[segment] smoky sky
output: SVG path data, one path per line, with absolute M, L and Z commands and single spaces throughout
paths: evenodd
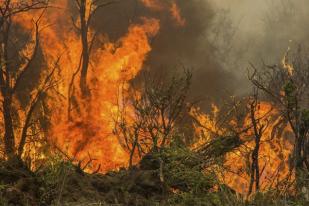
M 110 41 L 115 42 L 126 34 L 130 25 L 141 22 L 141 17 L 159 18 L 161 27 L 158 35 L 150 40 L 152 49 L 143 68 L 153 74 L 162 73 L 168 73 L 172 74 L 185 68 L 193 70 L 192 86 L 190 95 L 192 98 L 203 99 L 202 107 L 208 107 L 212 101 L 219 102 L 228 96 L 245 94 L 250 91 L 250 85 L 247 79 L 247 70 L 250 62 L 257 65 L 262 61 L 268 64 L 274 64 L 278 63 L 289 46 L 295 46 L 296 44 L 307 45 L 309 33 L 309 17 L 309 2 L 305 0 L 294 1 L 290 0 L 261 0 L 257 1 L 241 0 L 176 0 L 182 16 L 187 21 L 184 27 L 177 26 L 168 11 L 154 11 L 146 7 L 138 0 L 123 0 L 99 10 L 94 19 L 93 26 L 96 30 L 108 35 Z
M 225 59 L 227 63 L 224 67 L 229 71 L 233 71 L 241 80 L 243 87 L 237 88 L 240 92 L 247 92 L 248 85 L 245 74 L 249 64 L 250 63 L 258 65 L 262 62 L 271 65 L 278 64 L 283 57 L 289 47 L 294 51 L 299 46 L 307 49 L 309 41 L 309 2 L 306 0 L 266 0 L 253 1 L 247 0 L 208 0 L 212 5 L 216 15 L 213 19 L 212 27 L 221 31 L 221 40 L 213 42 L 219 50 L 226 51 L 227 46 L 229 49 Z M 233 29 L 233 36 L 227 37 L 223 35 L 227 33 Z M 229 44 L 222 44 L 224 38 L 229 40 Z M 213 39 L 210 32 L 207 37 Z
M 207 106 L 213 101 L 218 101 L 228 94 L 233 93 L 236 83 L 236 75 L 222 67 L 219 62 L 212 53 L 212 48 L 205 36 L 212 23 L 215 14 L 211 4 L 203 0 L 189 0 L 191 1 L 178 0 L 177 3 L 180 9 L 182 17 L 186 20 L 185 26 L 179 26 L 171 16 L 170 12 L 166 11 L 154 11 L 146 7 L 136 0 L 126 0 L 110 6 L 101 10 L 96 16 L 94 25 L 95 29 L 106 33 L 111 41 L 116 41 L 122 36 L 127 33 L 129 25 L 133 23 L 141 23 L 141 17 L 157 18 L 160 22 L 160 30 L 157 36 L 150 40 L 152 50 L 148 56 L 143 68 L 154 75 L 161 73 L 173 74 L 187 69 L 192 70 L 193 76 L 190 97 L 203 100 L 201 106 Z

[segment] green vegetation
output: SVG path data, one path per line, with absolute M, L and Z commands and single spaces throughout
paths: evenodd
M 46 165 L 35 172 L 31 172 L 26 169 L 10 167 L 3 162 L 1 164 L 0 175 L 6 175 L 6 178 L 1 178 L 0 195 L 1 205 L 9 205 L 9 203 L 15 205 L 114 205 L 174 205 L 229 206 L 262 206 L 266 205 L 273 206 L 304 206 L 309 203 L 305 196 L 282 195 L 282 191 L 274 189 L 264 192 L 258 192 L 248 199 L 244 195 L 238 194 L 226 185 L 221 184 L 217 176 L 211 169 L 205 171 L 204 159 L 200 154 L 189 149 L 182 144 L 173 144 L 169 147 L 163 148 L 159 151 L 150 153 L 145 156 L 138 165 L 131 168 L 108 173 L 104 175 L 100 174 L 89 174 L 84 172 L 78 167 L 72 163 L 63 161 L 60 157 L 50 158 Z

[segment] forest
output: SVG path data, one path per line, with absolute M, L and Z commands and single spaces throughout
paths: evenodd
M 270 1 L 226 0 L 0 0 L 0 205 L 7 206 L 102 206 L 106 205 L 135 206 L 309 206 L 309 4 L 306 0 L 274 0 Z

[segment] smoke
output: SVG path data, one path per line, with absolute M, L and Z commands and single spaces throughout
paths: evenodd
M 106 35 L 109 40 L 115 42 L 126 33 L 130 24 L 140 22 L 142 17 L 159 18 L 161 26 L 160 33 L 151 41 L 152 51 L 149 55 L 143 69 L 155 74 L 162 73 L 172 74 L 184 68 L 192 69 L 193 73 L 192 97 L 205 99 L 201 106 L 206 108 L 213 102 L 217 102 L 231 95 L 239 95 L 249 92 L 249 82 L 246 75 L 249 63 L 258 64 L 262 62 L 269 64 L 278 63 L 289 46 L 294 46 L 298 44 L 306 45 L 308 42 L 307 37 L 309 33 L 307 20 L 309 5 L 306 0 L 293 1 L 289 0 L 265 0 L 255 1 L 237 0 L 233 1 L 227 0 L 175 0 L 180 9 L 180 14 L 185 21 L 184 27 L 177 24 L 169 12 L 158 9 L 152 9 L 144 5 L 141 0 L 124 0 L 99 10 L 94 19 L 94 29 Z M 172 1 L 156 0 L 160 4 L 165 4 Z
M 258 65 L 262 62 L 271 65 L 278 64 L 289 47 L 295 49 L 300 45 L 306 48 L 309 42 L 308 36 L 309 34 L 308 23 L 309 12 L 308 14 L 309 5 L 308 1 L 304 0 L 293 1 L 291 0 L 262 0 L 256 1 L 236 0 L 232 1 L 228 0 L 209 0 L 214 9 L 216 16 L 213 20 L 212 26 L 215 30 L 220 32 L 213 43 L 216 47 L 220 54 L 225 54 L 225 69 L 232 71 L 241 79 L 238 90 L 239 94 L 248 92 L 248 82 L 245 75 L 249 62 Z M 208 39 L 214 40 L 214 33 L 209 33 Z M 229 40 L 228 44 L 222 40 L 224 38 Z
M 95 21 L 95 29 L 105 33 L 111 41 L 115 41 L 126 33 L 130 24 L 139 22 L 142 17 L 155 18 L 160 20 L 160 31 L 158 35 L 151 40 L 152 50 L 147 59 L 144 65 L 144 69 L 154 75 L 163 73 L 172 75 L 183 70 L 184 68 L 192 70 L 193 74 L 191 97 L 194 99 L 204 99 L 200 106 L 207 108 L 211 102 L 221 100 L 228 94 L 232 94 L 236 85 L 236 76 L 230 71 L 224 69 L 221 65 L 219 59 L 215 58 L 212 50 L 212 46 L 205 36 L 211 27 L 212 19 L 216 16 L 212 7 L 206 0 L 193 0 L 187 1 L 179 0 L 175 1 L 179 8 L 180 15 L 185 21 L 183 26 L 176 22 L 168 10 L 159 10 L 148 8 L 139 0 L 126 0 L 101 10 L 96 16 Z M 160 4 L 167 4 L 168 1 L 158 0 Z

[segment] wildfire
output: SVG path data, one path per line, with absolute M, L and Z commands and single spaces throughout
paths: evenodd
M 112 133 L 114 127 L 112 118 L 113 114 L 117 112 L 117 97 L 119 86 L 124 84 L 128 88 L 128 81 L 134 78 L 141 69 L 146 56 L 151 49 L 148 43 L 148 37 L 157 34 L 159 27 L 159 23 L 155 19 L 145 20 L 144 25 L 134 25 L 129 28 L 129 33 L 118 42 L 121 46 L 117 48 L 115 44 L 109 43 L 95 54 L 95 58 L 97 61 L 96 68 L 98 69 L 91 74 L 92 84 L 90 87 L 93 91 L 91 99 L 83 103 L 83 107 L 88 109 L 80 111 L 80 116 L 72 122 L 66 124 L 66 116 L 61 116 L 59 121 L 55 121 L 53 133 L 59 145 L 68 145 L 69 154 L 76 155 L 78 159 L 84 159 L 88 158 L 88 152 L 91 151 L 91 158 L 98 159 L 96 162 L 101 165 L 104 170 L 110 170 L 127 164 L 127 155 L 118 143 L 117 137 L 113 136 Z
M 159 29 L 159 21 L 152 19 L 144 19 L 144 23 L 139 25 L 132 25 L 129 29 L 128 34 L 116 43 L 108 43 L 94 53 L 93 58 L 94 69 L 89 75 L 91 80 L 89 87 L 92 92 L 91 99 L 85 100 L 79 99 L 82 104 L 77 114 L 74 115 L 73 121 L 67 123 L 67 115 L 55 115 L 53 122 L 53 129 L 51 133 L 57 145 L 61 145 L 62 149 L 67 147 L 67 153 L 79 160 L 88 159 L 91 152 L 91 159 L 95 159 L 94 166 L 101 165 L 102 171 L 106 171 L 127 165 L 128 157 L 126 153 L 120 145 L 117 138 L 112 133 L 114 126 L 112 115 L 117 112 L 117 96 L 120 85 L 124 85 L 124 89 L 129 87 L 128 82 L 135 77 L 142 68 L 143 63 L 151 49 L 147 38 L 155 36 Z M 67 114 L 63 111 L 58 114 Z
M 179 7 L 177 5 L 175 2 L 173 2 L 171 7 L 170 9 L 172 16 L 177 23 L 178 25 L 183 26 L 186 24 L 186 20 L 181 16 Z
M 149 18 L 140 18 L 142 23 L 130 25 L 127 34 L 115 42 L 108 42 L 103 34 L 97 38 L 104 39 L 103 45 L 97 45 L 91 54 L 88 86 L 91 94 L 88 98 L 83 98 L 80 91 L 76 89 L 73 94 L 73 108 L 69 107 L 70 87 L 78 88 L 78 84 L 73 77 L 77 73 L 80 64 L 82 47 L 79 35 L 72 24 L 70 17 L 67 13 L 68 1 L 55 0 L 55 8 L 45 11 L 37 11 L 30 13 L 21 13 L 13 21 L 26 29 L 32 31 L 38 19 L 41 27 L 40 34 L 40 46 L 43 52 L 45 60 L 49 66 L 59 58 L 58 84 L 52 96 L 48 101 L 49 106 L 52 110 L 50 127 L 47 135 L 50 142 L 75 161 L 87 162 L 89 159 L 93 160 L 91 171 L 99 168 L 102 172 L 128 165 L 129 155 L 120 144 L 118 139 L 113 133 L 114 126 L 113 116 L 118 113 L 119 88 L 121 87 L 122 98 L 127 98 L 130 82 L 142 70 L 143 64 L 151 50 L 150 39 L 156 36 L 160 29 L 160 20 Z M 262 101 L 256 114 L 258 118 L 264 116 L 267 112 L 271 111 L 267 119 L 263 119 L 262 124 L 269 124 L 261 139 L 260 156 L 261 176 L 260 180 L 262 187 L 272 186 L 283 180 L 290 174 L 289 165 L 289 157 L 292 150 L 293 140 L 289 137 L 290 129 L 286 124 L 279 138 L 273 138 L 273 132 L 281 120 L 279 113 L 276 109 L 271 109 L 271 105 Z M 240 137 L 246 143 L 241 148 L 228 154 L 225 158 L 224 167 L 227 168 L 221 177 L 224 182 L 240 193 L 245 193 L 248 188 L 250 176 L 247 170 L 251 152 L 254 148 L 253 131 L 249 130 Z M 209 115 L 203 113 L 198 109 L 192 109 L 191 114 L 201 125 L 195 124 L 196 136 L 201 138 L 193 145 L 193 149 L 211 140 L 216 135 L 223 135 L 227 132 L 226 128 L 217 125 L 219 109 L 213 104 L 213 112 Z M 167 11 L 178 26 L 185 26 L 186 20 L 182 17 L 180 9 L 175 1 L 151 0 L 140 0 L 146 7 L 155 11 Z M 21 51 L 24 56 L 29 56 L 34 45 L 30 44 Z M 282 64 L 292 76 L 293 69 L 284 58 Z M 247 128 L 251 124 L 249 114 L 244 119 L 242 128 Z M 27 145 L 27 151 L 35 155 L 31 145 Z M 86 4 L 87 16 L 91 10 L 92 5 Z M 93 37 L 95 32 L 89 29 L 89 40 Z M 231 120 L 230 125 L 235 127 L 236 120 Z M 79 25 L 79 19 L 73 23 Z M 40 143 L 32 147 L 41 147 Z
M 282 65 L 284 69 L 288 72 L 289 76 L 293 76 L 294 70 L 293 66 L 289 63 L 288 58 L 288 54 L 290 50 L 290 49 L 289 47 L 281 62 Z
M 91 94 L 89 98 L 83 98 L 78 88 L 78 78 L 74 81 L 71 79 L 78 70 L 80 62 L 82 47 L 80 37 L 73 25 L 68 9 L 69 4 L 68 1 L 62 1 L 58 0 L 53 2 L 53 8 L 46 10 L 21 13 L 14 20 L 15 23 L 23 27 L 25 30 L 34 31 L 35 24 L 36 20 L 40 27 L 40 46 L 44 54 L 45 61 L 50 65 L 58 60 L 59 70 L 56 91 L 52 91 L 51 97 L 48 101 L 49 106 L 52 110 L 51 121 L 48 136 L 49 141 L 74 161 L 81 161 L 84 163 L 91 159 L 93 171 L 100 167 L 101 172 L 115 169 L 128 164 L 128 154 L 122 147 L 119 142 L 117 137 L 113 135 L 114 123 L 113 117 L 118 111 L 117 103 L 119 96 L 119 88 L 121 87 L 125 99 L 130 86 L 129 81 L 133 79 L 141 71 L 143 64 L 151 50 L 149 39 L 157 35 L 160 28 L 160 22 L 156 19 L 140 17 L 141 23 L 130 25 L 127 34 L 121 38 L 116 42 L 108 42 L 105 37 L 105 34 L 101 34 L 97 38 L 105 41 L 102 45 L 96 45 L 91 55 L 88 85 Z M 75 89 L 73 98 L 78 104 L 69 109 L 69 91 L 72 82 Z M 89 15 L 94 6 L 90 2 L 92 1 L 87 1 L 86 8 L 86 14 Z M 32 49 L 34 44 L 30 44 L 22 51 L 26 56 Z M 37 145 L 27 145 L 27 151 L 35 151 L 34 147 L 40 147 Z M 93 38 L 94 32 L 90 27 L 89 35 L 89 39 Z M 80 25 L 80 20 L 77 18 L 75 25 Z M 71 119 L 67 118 L 71 112 Z
M 177 26 L 181 26 L 181 27 L 185 26 L 186 22 L 186 20 L 182 17 L 180 8 L 178 6 L 175 0 L 171 1 L 157 0 L 140 0 L 145 6 L 146 7 L 152 9 L 150 10 L 159 11 L 167 11 L 170 13 L 171 17 L 176 23 Z
M 154 10 L 160 11 L 164 9 L 164 6 L 163 6 L 161 1 L 159 0 L 140 0 L 145 6 Z
M 293 145 L 293 140 L 290 133 L 291 129 L 286 124 L 281 128 L 282 132 L 278 136 L 274 137 L 274 133 L 281 120 L 278 111 L 272 107 L 268 102 L 261 102 L 257 111 L 256 112 L 257 119 L 261 119 L 260 124 L 268 125 L 261 138 L 260 151 L 259 150 L 260 178 L 260 182 L 262 190 L 270 188 L 285 180 L 288 176 L 293 180 L 293 175 L 290 170 L 289 161 Z M 223 167 L 225 168 L 224 172 L 220 175 L 223 182 L 238 192 L 244 194 L 248 192 L 250 178 L 249 165 L 251 154 L 255 145 L 252 128 L 247 131 L 240 136 L 240 137 L 245 144 L 240 148 L 226 155 Z M 215 106 L 212 114 L 208 115 L 202 113 L 195 109 L 190 114 L 201 123 L 195 126 L 196 135 L 201 137 L 194 146 L 195 147 L 208 141 L 218 135 L 225 134 L 226 130 L 216 126 L 218 118 L 215 116 L 218 112 Z M 251 126 L 251 122 L 249 113 L 245 118 L 241 129 L 248 128 Z M 235 120 L 231 120 L 229 124 L 235 128 Z M 265 116 L 267 118 L 261 118 Z

